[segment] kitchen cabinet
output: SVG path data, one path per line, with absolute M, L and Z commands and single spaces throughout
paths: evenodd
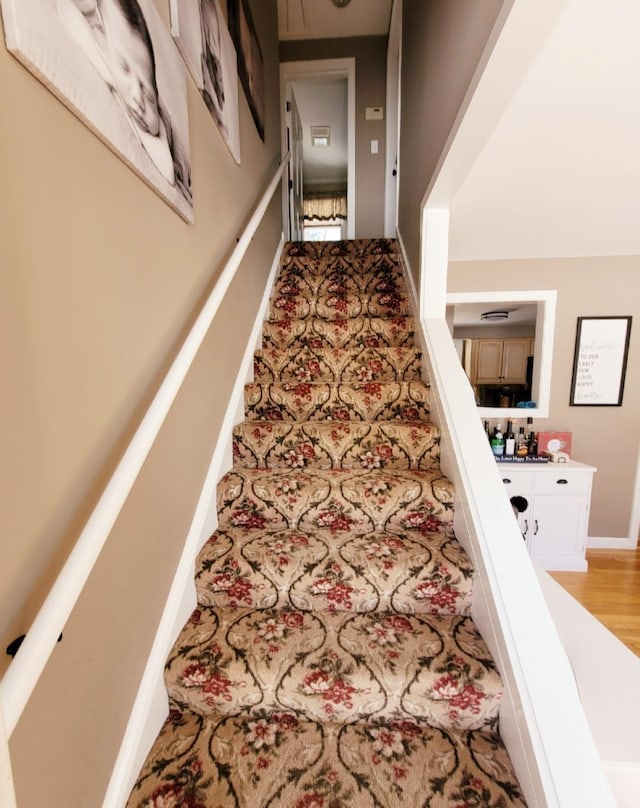
M 500 463 L 499 470 L 508 498 L 521 497 L 521 510 L 517 515 L 517 520 L 531 558 L 543 568 L 549 570 L 585 571 L 587 567 L 585 555 L 592 483 L 594 467 L 574 461 L 563 463 Z
M 525 384 L 527 376 L 527 360 L 530 348 L 530 338 L 513 338 L 511 339 L 483 339 L 473 340 L 472 355 L 472 382 L 477 385 L 496 384 Z

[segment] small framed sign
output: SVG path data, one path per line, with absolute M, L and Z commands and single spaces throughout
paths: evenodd
M 607 317 L 578 317 L 570 400 L 570 406 L 621 406 L 622 402 L 631 328 L 632 316 L 609 316 Z

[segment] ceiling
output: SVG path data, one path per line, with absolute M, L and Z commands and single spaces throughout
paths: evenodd
M 640 3 L 635 0 L 569 0 L 483 148 L 450 202 L 450 259 L 459 260 L 626 255 L 640 254 L 640 147 L 640 65 L 638 39 L 640 28 Z
M 493 328 L 497 326 L 530 326 L 536 324 L 537 312 L 537 305 L 533 303 L 458 303 L 453 308 L 453 324 L 455 328 L 471 326 Z M 509 313 L 508 319 L 495 321 L 481 320 L 481 314 L 485 311 L 503 310 Z
M 337 8 L 331 0 L 278 0 L 278 28 L 280 40 L 295 40 L 378 35 L 387 35 L 389 28 L 392 0 L 352 0 L 343 8 Z

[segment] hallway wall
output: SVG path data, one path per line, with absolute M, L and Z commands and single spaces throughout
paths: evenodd
M 265 64 L 265 143 L 257 135 L 241 84 L 239 90 L 242 165 L 236 166 L 190 76 L 188 90 L 195 224 L 188 225 L 4 48 L 0 48 L 0 165 L 2 204 L 0 211 L 3 401 L 0 422 L 3 504 L 1 511 L 0 636 L 4 647 L 27 628 L 83 526 L 250 215 L 255 202 L 277 168 L 280 152 L 276 0 L 252 0 L 251 5 Z M 101 803 L 129 711 L 217 438 L 224 410 L 282 230 L 280 198 L 277 194 L 216 320 L 73 615 L 11 743 L 19 805 L 94 806 Z M 170 0 L 154 0 L 168 29 Z M 0 674 L 9 662 L 3 653 Z
M 355 91 L 356 119 L 356 163 L 355 170 L 356 204 L 355 238 L 369 238 L 382 237 L 384 230 L 385 120 L 365 120 L 365 107 L 386 107 L 386 36 L 350 37 L 327 40 L 284 41 L 280 43 L 280 59 L 283 62 L 324 59 L 356 58 L 356 87 Z M 379 154 L 371 155 L 370 142 L 373 138 L 379 142 Z
M 401 86 L 401 112 L 398 226 L 417 289 L 420 257 L 420 206 L 437 166 L 479 61 L 505 0 L 486 0 L 473 4 L 465 0 L 403 0 Z

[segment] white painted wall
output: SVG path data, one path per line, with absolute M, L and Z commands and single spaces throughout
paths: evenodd
M 552 28 L 548 37 L 540 45 L 534 60 L 479 154 L 473 152 L 474 163 L 452 190 L 450 256 L 454 260 L 610 255 L 640 254 L 640 229 L 637 225 L 637 212 L 640 207 L 640 105 L 640 73 L 638 62 L 638 37 L 640 30 L 640 4 L 635 0 L 571 0 L 563 11 L 560 1 L 550 7 Z M 517 16 L 540 11 L 540 18 L 549 8 L 548 0 L 517 0 L 506 26 L 514 24 Z M 523 29 L 522 48 L 532 41 Z

